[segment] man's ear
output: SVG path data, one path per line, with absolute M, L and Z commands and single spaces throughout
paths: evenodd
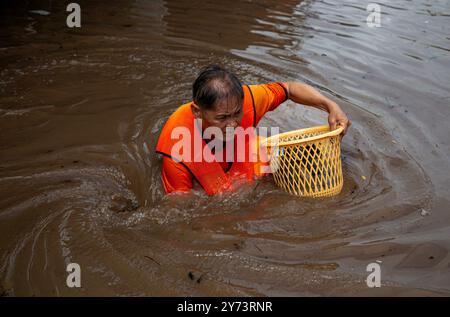
M 200 107 L 193 102 L 192 101 L 191 108 L 195 118 L 200 119 L 201 119 L 201 111 Z

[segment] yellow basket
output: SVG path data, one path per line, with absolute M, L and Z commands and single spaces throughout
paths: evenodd
M 262 141 L 261 145 L 267 147 L 267 152 L 270 158 L 270 165 L 275 183 L 286 191 L 297 196 L 308 197 L 326 197 L 337 195 L 341 190 L 343 186 L 343 181 L 340 144 L 340 135 L 343 131 L 343 127 L 339 127 L 331 132 L 328 125 L 314 127 L 291 131 L 273 136 Z

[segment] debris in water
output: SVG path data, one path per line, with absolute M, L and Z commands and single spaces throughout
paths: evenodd
M 114 212 L 120 213 L 121 212 L 131 212 L 136 211 L 139 207 L 139 203 L 136 201 L 132 199 L 116 194 L 115 194 L 111 196 L 111 204 L 110 209 Z
M 46 16 L 50 14 L 50 12 L 43 10 L 29 10 L 30 13 L 38 14 L 39 15 Z
M 420 214 L 421 212 L 421 216 L 425 216 L 429 215 L 429 212 L 427 210 L 423 209 L 422 208 Z
M 197 283 L 200 283 L 201 282 L 203 277 L 205 274 L 206 273 L 202 274 L 197 280 Z
M 361 178 L 364 180 L 366 180 L 366 176 L 362 175 Z
M 160 266 L 161 264 L 151 257 L 146 255 L 144 255 L 144 257 L 149 259 L 155 263 Z

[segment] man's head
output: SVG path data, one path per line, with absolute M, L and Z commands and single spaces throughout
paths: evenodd
M 218 127 L 225 134 L 227 127 L 235 128 L 240 125 L 243 114 L 242 106 L 244 94 L 241 82 L 234 74 L 216 65 L 212 65 L 203 69 L 193 84 L 193 104 L 192 109 L 196 118 L 201 119 L 204 128 L 212 126 Z

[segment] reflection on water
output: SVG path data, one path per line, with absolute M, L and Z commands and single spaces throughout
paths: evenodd
M 448 136 L 450 65 L 449 1 L 380 2 L 382 10 L 381 28 L 368 28 L 365 22 L 367 1 L 243 1 L 232 5 L 227 1 L 141 1 L 108 2 L 81 1 L 82 29 L 65 29 L 65 5 L 59 1 L 5 1 L 0 8 L 0 198 L 0 292 L 4 295 L 387 295 L 444 294 L 450 293 L 449 250 L 449 143 Z M 208 63 L 220 63 L 232 69 L 245 83 L 260 83 L 277 80 L 300 80 L 312 84 L 340 104 L 355 124 L 343 141 L 344 189 L 338 197 L 316 200 L 300 199 L 283 192 L 268 178 L 225 196 L 208 198 L 199 190 L 184 197 L 164 196 L 160 185 L 160 161 L 154 150 L 157 134 L 174 108 L 190 99 L 191 84 L 200 68 Z M 327 122 L 324 113 L 287 102 L 265 118 L 260 125 L 279 126 L 284 131 Z M 366 288 L 367 264 L 382 260 L 382 289 Z M 83 277 L 81 290 L 66 288 L 66 263 L 80 263 Z M 39 15 L 29 10 L 46 10 L 50 15 Z

